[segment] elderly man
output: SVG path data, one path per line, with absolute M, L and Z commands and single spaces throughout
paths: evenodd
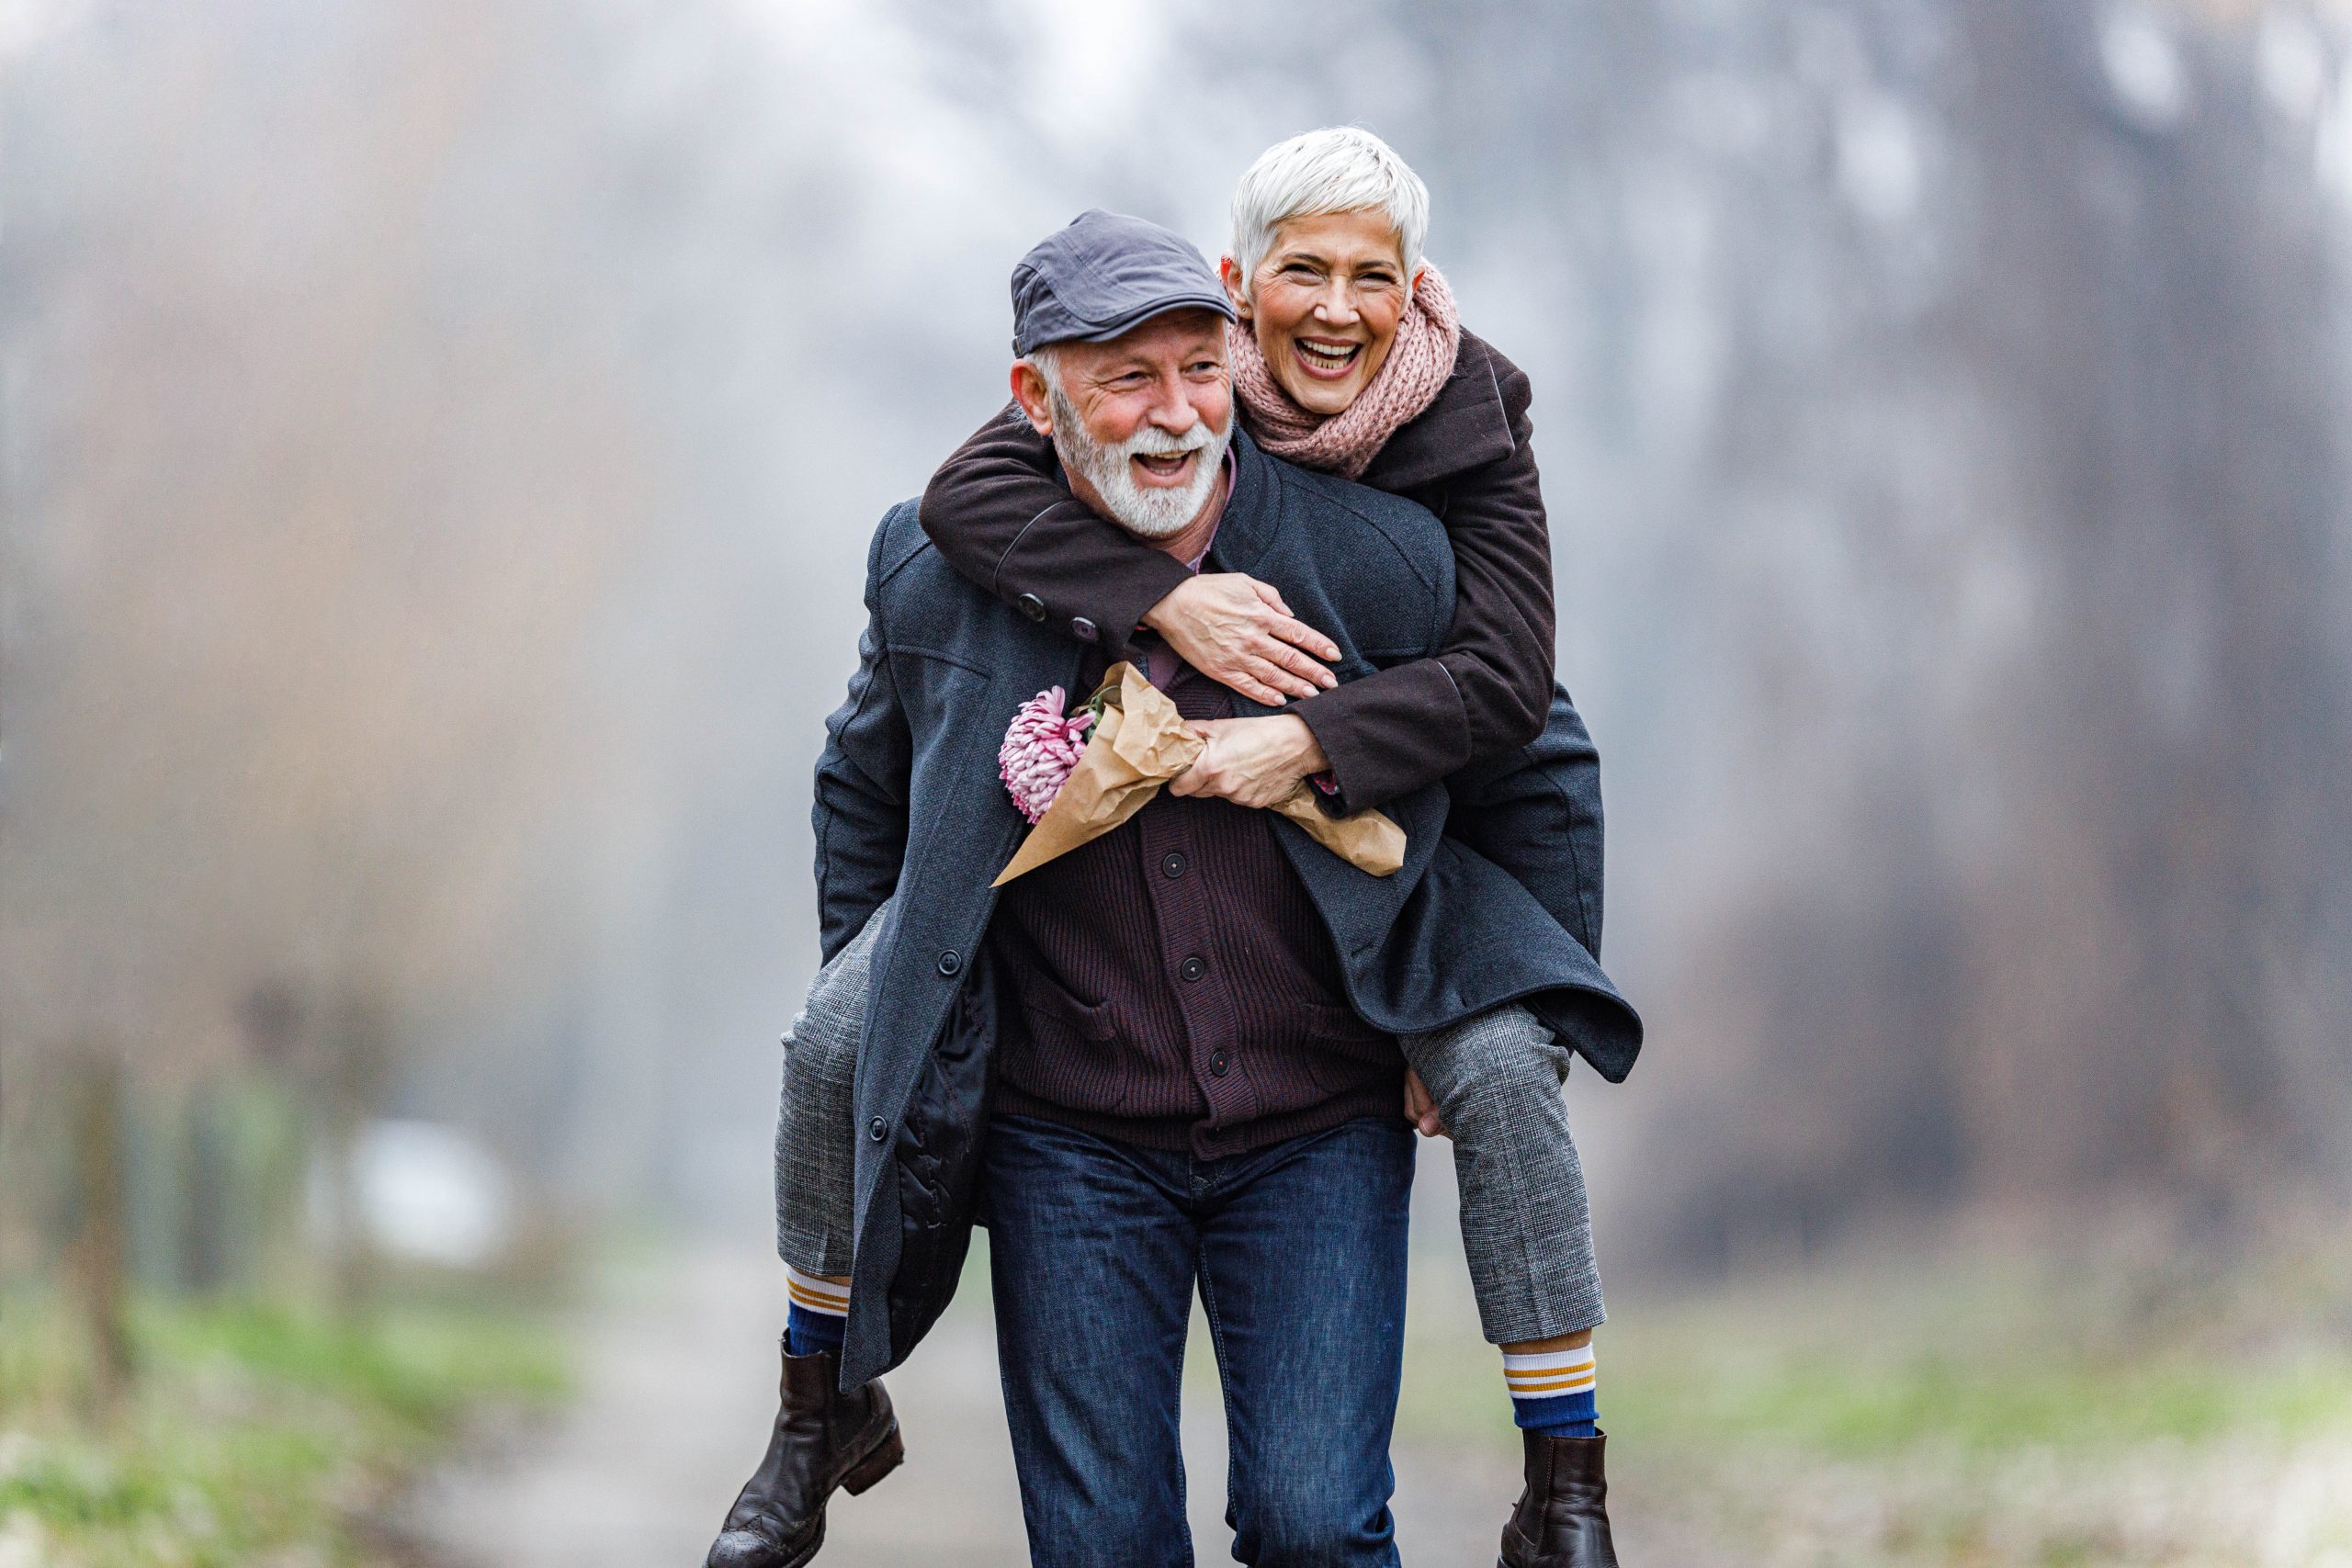
M 1590 760 L 1564 698 L 1545 736 L 1505 768 L 1402 796 L 1388 808 L 1407 834 L 1404 867 L 1385 879 L 1356 870 L 1265 807 L 1320 764 L 1300 720 L 1255 708 L 1155 649 L 1150 677 L 1209 738 L 1199 763 L 1123 826 L 992 892 L 1025 826 L 994 775 L 995 750 L 1015 708 L 1047 686 L 1091 690 L 1105 661 L 958 577 L 903 505 L 883 519 L 869 560 L 862 661 L 817 773 L 818 878 L 825 951 L 872 967 L 856 1079 L 855 1255 L 838 1387 L 787 1357 L 784 1408 L 767 1461 L 739 1501 L 713 1562 L 799 1564 L 817 1551 L 828 1493 L 873 1483 L 897 1461 L 897 1430 L 873 1375 L 906 1356 L 951 1292 L 976 1201 L 989 1229 L 1003 1382 L 1034 1562 L 1133 1565 L 1190 1562 L 1176 1426 L 1182 1355 L 1194 1291 L 1205 1303 L 1228 1408 L 1235 1555 L 1250 1563 L 1392 1563 L 1387 1447 L 1399 1377 L 1412 1129 L 1399 1118 L 1399 1032 L 1431 1031 L 1521 999 L 1564 1036 L 1629 1052 L 1639 1024 L 1565 921 L 1577 897 L 1552 771 Z M 1183 562 L 1252 574 L 1330 637 L 1342 680 L 1438 648 L 1453 613 L 1452 557 L 1438 522 L 1416 504 L 1270 459 L 1234 426 L 1224 331 L 1232 308 L 1196 250 L 1154 224 L 1092 212 L 1035 247 L 1015 273 L 1015 399 L 1057 447 L 1072 496 Z

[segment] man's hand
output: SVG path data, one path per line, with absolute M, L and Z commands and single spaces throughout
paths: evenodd
M 1404 1113 L 1407 1120 L 1414 1123 L 1424 1137 L 1451 1136 L 1432 1098 L 1416 1071 L 1408 1067 L 1404 1088 Z
M 1214 795 L 1253 809 L 1272 807 L 1293 792 L 1301 779 L 1329 768 L 1329 762 L 1306 723 L 1292 714 L 1193 722 L 1193 727 L 1208 743 L 1193 766 L 1170 783 L 1170 792 L 1181 796 Z
M 1320 660 L 1337 660 L 1340 649 L 1326 637 L 1293 616 L 1277 590 L 1243 573 L 1198 574 L 1170 592 L 1144 615 L 1144 624 L 1160 635 L 1182 659 L 1203 673 L 1254 701 L 1272 706 L 1336 686 L 1337 678 Z

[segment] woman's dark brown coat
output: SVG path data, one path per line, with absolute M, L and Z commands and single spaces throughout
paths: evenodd
M 1458 581 L 1454 618 L 1441 651 L 1291 704 L 1330 759 L 1340 812 L 1371 808 L 1533 740 L 1544 729 L 1554 690 L 1555 616 L 1548 529 L 1532 447 L 1529 378 L 1487 343 L 1464 331 L 1454 370 L 1430 407 L 1398 429 L 1361 478 L 1363 483 L 1416 501 L 1441 518 L 1451 539 Z M 1125 657 L 1141 616 L 1189 575 L 1188 568 L 1077 503 L 1060 481 L 1051 446 L 1012 409 L 982 426 L 935 474 L 921 502 L 921 525 L 949 561 L 968 579 L 1029 615 Z

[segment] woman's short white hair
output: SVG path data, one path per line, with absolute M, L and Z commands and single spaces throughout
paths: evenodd
M 1247 284 L 1273 242 L 1275 227 L 1287 219 L 1367 209 L 1382 211 L 1398 233 L 1408 277 L 1419 269 L 1429 218 L 1428 187 L 1405 161 L 1378 136 L 1357 127 L 1332 127 L 1310 131 L 1267 149 L 1242 175 L 1232 200 L 1233 254 Z

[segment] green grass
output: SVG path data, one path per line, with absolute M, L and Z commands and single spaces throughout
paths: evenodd
M 1798 1446 L 1835 1458 L 1866 1458 L 1924 1449 L 1988 1454 L 2036 1447 L 2092 1450 L 2156 1441 L 2192 1443 L 2254 1434 L 2286 1439 L 2352 1429 L 2352 1342 L 2317 1328 L 2334 1314 L 2282 1278 L 2251 1279 L 2203 1294 L 2177 1281 L 2158 1293 L 2120 1276 L 1958 1258 L 1915 1260 L 1909 1268 L 1851 1266 L 1668 1300 L 1622 1303 L 1600 1335 L 1603 1424 L 1630 1448 L 1708 1452 L 1755 1445 Z M 1414 1303 L 1400 1428 L 1413 1436 L 1512 1443 L 1495 1355 L 1451 1303 L 1444 1282 Z
M 1982 1357 L 1925 1349 L 1907 1356 L 1837 1355 L 1799 1348 L 1741 1357 L 1712 1355 L 1703 1344 L 1678 1353 L 1630 1335 L 1633 1345 L 1611 1357 L 1611 1427 L 1630 1438 L 1696 1445 L 1723 1440 L 1795 1441 L 1838 1455 L 1866 1456 L 1930 1442 L 1980 1451 L 2030 1446 L 2084 1448 L 2165 1439 L 2194 1442 L 2256 1429 L 2288 1438 L 2352 1423 L 2352 1356 L 2308 1352 L 2282 1360 L 2199 1358 L 2190 1348 L 2154 1348 L 2145 1359 L 2083 1359 L 2027 1346 L 1987 1350 Z
M 1822 1568 L 2242 1568 L 2258 1539 L 2265 1562 L 2318 1568 L 2352 1560 L 2352 1244 L 2330 1232 L 2300 1246 L 2219 1261 L 2144 1247 L 2067 1254 L 1886 1248 L 1781 1274 L 1658 1296 L 1621 1295 L 1599 1337 L 1601 1410 L 1622 1541 L 1664 1546 L 1663 1562 L 1810 1564 Z M 1517 1456 L 1494 1350 L 1480 1342 L 1465 1283 L 1434 1258 L 1415 1273 L 1398 1437 L 1407 1446 L 1476 1449 L 1501 1467 Z
M 360 1321 L 266 1304 L 145 1303 L 134 1318 L 140 1378 L 115 1409 L 94 1408 L 86 1352 L 52 1301 L 26 1296 L 0 1301 L 0 1543 L 29 1535 L 41 1544 L 33 1561 L 85 1568 L 236 1568 L 271 1561 L 345 1565 L 371 1563 L 368 1526 L 397 1488 L 455 1439 L 466 1413 L 487 1401 L 537 1404 L 560 1396 L 567 1378 L 561 1348 L 530 1316 L 513 1308 L 428 1302 L 390 1303 Z

